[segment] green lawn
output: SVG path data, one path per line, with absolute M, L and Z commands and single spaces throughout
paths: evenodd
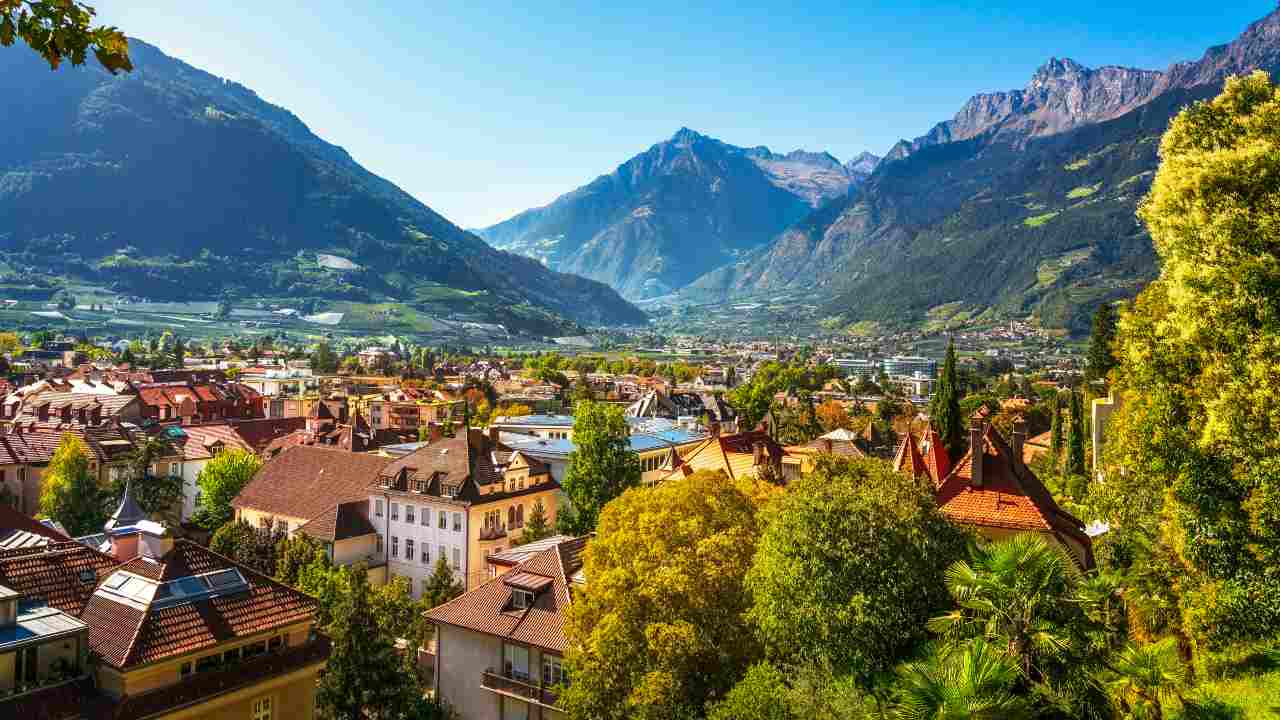
M 1188 699 L 1201 705 L 1206 709 L 1199 712 L 1192 709 L 1175 711 L 1166 716 L 1178 720 L 1196 720 L 1200 718 L 1244 720 L 1273 720 L 1280 717 L 1280 649 L 1253 655 L 1237 664 L 1238 669 L 1227 673 L 1227 677 L 1202 683 L 1187 695 Z

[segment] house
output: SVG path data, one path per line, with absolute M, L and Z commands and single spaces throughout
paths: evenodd
M 231 382 L 180 380 L 163 382 L 138 383 L 136 389 L 141 405 L 141 414 L 144 420 L 166 421 L 175 420 L 185 424 L 233 419 L 246 419 L 264 417 L 262 396 L 247 385 Z
M 11 425 L 0 437 L 0 494 L 13 498 L 13 507 L 25 514 L 34 515 L 38 508 L 43 475 L 64 435 L 71 434 L 82 440 L 88 450 L 90 471 L 103 484 L 122 477 L 134 448 L 134 429 L 119 423 L 90 426 L 70 425 L 66 426 L 35 423 L 18 424 Z
M 536 504 L 541 503 L 548 524 L 555 524 L 561 486 L 545 463 L 518 448 L 508 447 L 475 428 L 425 445 L 385 465 L 369 495 L 373 521 L 385 548 L 388 577 L 406 576 L 417 598 L 439 559 L 444 558 L 467 587 L 474 587 L 489 577 L 483 558 L 506 549 L 523 529 Z
M 638 456 L 641 466 L 643 482 L 657 482 L 665 476 L 664 465 L 673 449 L 683 454 L 694 449 L 707 440 L 708 435 L 702 432 L 678 427 L 661 419 L 640 421 L 631 418 L 632 431 L 628 439 L 628 450 Z M 502 444 L 546 465 L 556 480 L 561 482 L 567 469 L 569 456 L 576 447 L 571 439 L 545 439 L 513 433 L 499 433 Z M 495 427 L 490 425 L 490 434 L 494 433 Z
M 141 417 L 140 405 L 137 395 L 126 394 L 120 395 L 95 393 L 47 391 L 28 394 L 13 393 L 8 396 L 0 410 L 3 419 L 15 423 L 29 423 L 34 422 L 89 426 L 95 426 L 118 421 L 137 422 Z
M 50 520 L 38 521 L 22 514 L 6 504 L 0 502 L 0 551 L 18 548 L 23 548 L 47 545 L 51 543 L 71 540 Z
M 706 439 L 687 452 L 680 452 L 684 463 L 691 472 L 706 471 L 721 471 L 731 479 L 758 478 L 771 474 L 778 479 L 798 477 L 798 465 L 786 462 L 787 452 L 763 429 L 729 435 L 722 435 Z
M 330 401 L 321 401 L 313 404 L 306 418 L 303 428 L 272 440 L 263 452 L 268 457 L 272 457 L 287 448 L 299 445 L 329 447 L 357 453 L 370 452 L 383 445 L 401 443 L 417 439 L 417 431 L 373 430 L 359 412 L 348 415 L 346 402 Z
M 568 683 L 563 661 L 567 645 L 563 627 L 574 593 L 584 585 L 582 553 L 588 538 L 561 540 L 502 574 L 487 580 L 463 595 L 428 612 L 426 618 L 436 627 L 437 645 L 434 681 L 435 695 L 452 705 L 464 720 L 515 718 L 531 720 L 559 720 L 566 716 L 557 707 L 556 689 Z
M 182 501 L 181 520 L 185 522 L 194 515 L 199 505 L 200 492 L 197 481 L 200 471 L 222 450 L 230 448 L 238 449 L 253 453 L 254 449 L 236 430 L 231 424 L 224 422 L 204 425 L 170 425 L 153 427 L 152 432 L 163 439 L 173 450 L 175 454 L 171 462 L 163 460 L 157 463 L 156 474 L 161 476 L 171 474 L 182 478 Z
M 162 525 L 140 518 L 123 504 L 114 517 L 133 524 L 109 524 L 104 541 L 109 553 L 76 541 L 0 551 L 0 717 L 70 720 L 82 718 L 251 718 L 255 720 L 314 717 L 315 683 L 330 650 L 327 640 L 314 632 L 315 600 L 188 541 L 173 539 Z
M 1085 524 L 1060 507 L 1047 489 L 1024 460 L 1025 430 L 1021 422 L 1017 423 L 1010 443 L 982 415 L 975 415 L 970 426 L 968 451 L 952 466 L 935 433 L 930 430 L 924 451 L 914 450 L 915 440 L 908 433 L 899 449 L 895 462 L 898 471 L 926 478 L 933 482 L 935 499 L 943 515 L 955 523 L 971 527 L 987 539 L 998 539 L 1025 532 L 1040 534 L 1062 547 L 1085 569 L 1093 568 L 1092 541 L 1085 531 Z
M 814 468 L 817 456 L 822 454 L 853 458 L 867 457 L 866 443 L 860 434 L 848 429 L 836 428 L 803 445 L 785 447 L 784 468 L 792 474 L 811 472 Z M 798 470 L 789 468 L 793 465 L 798 466 Z

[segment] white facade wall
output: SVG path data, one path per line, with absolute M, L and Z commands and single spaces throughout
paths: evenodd
M 375 495 L 370 497 L 370 520 L 383 539 L 383 553 L 387 562 L 388 580 L 392 575 L 409 578 L 413 597 L 421 598 L 424 581 L 431 576 L 442 551 L 453 569 L 457 579 L 465 584 L 467 575 L 468 515 L 466 508 L 433 502 L 427 497 L 405 497 Z M 410 541 L 412 541 L 412 557 L 406 557 Z M 423 546 L 428 548 L 427 561 L 423 560 Z M 444 513 L 445 527 L 440 528 L 440 516 Z M 377 515 L 379 502 L 382 506 L 382 516 Z M 408 518 L 412 507 L 412 523 Z

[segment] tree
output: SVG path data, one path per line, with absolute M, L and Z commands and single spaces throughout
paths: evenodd
M 267 576 L 275 576 L 277 572 L 277 562 L 276 549 L 286 537 L 283 529 L 275 527 L 256 528 L 245 521 L 241 520 L 224 524 L 215 531 L 210 541 L 210 549 L 241 564 L 245 565 Z
M 1105 380 L 1112 369 L 1117 364 L 1113 353 L 1116 333 L 1116 321 L 1113 307 L 1108 303 L 1103 303 L 1096 311 L 1093 318 L 1090 342 L 1086 355 L 1085 376 L 1087 381 Z
M 529 518 L 526 522 L 522 533 L 512 541 L 512 546 L 522 545 L 549 537 L 553 534 L 554 529 L 547 520 L 545 507 L 540 497 L 535 502 L 531 510 Z
M 930 486 L 897 472 L 882 461 L 822 457 L 814 472 L 793 483 L 771 507 L 771 521 L 764 533 L 748 579 L 755 600 L 749 616 L 771 660 L 787 663 L 819 661 L 866 681 L 875 673 L 890 669 L 902 653 L 924 637 L 924 622 L 948 602 L 943 570 L 965 551 L 965 535 L 940 515 Z
M 107 508 L 113 511 L 123 497 L 127 482 L 131 485 L 131 491 L 140 508 L 150 516 L 158 517 L 174 524 L 180 519 L 183 494 L 183 482 L 181 477 L 171 473 L 161 476 L 152 475 L 152 466 L 161 458 L 168 456 L 173 448 L 160 436 L 141 434 L 135 437 L 134 448 L 130 454 L 123 475 L 112 482 L 104 497 Z
M 1274 241 L 1280 222 L 1280 141 L 1274 119 L 1280 111 L 1280 91 L 1262 71 L 1227 81 L 1219 97 L 1190 106 L 1171 122 L 1160 146 L 1161 164 L 1139 212 L 1160 258 L 1160 274 L 1121 316 L 1117 337 L 1117 386 L 1124 403 L 1108 425 L 1106 452 L 1108 482 L 1090 496 L 1117 529 L 1166 539 L 1179 564 L 1171 591 L 1177 595 L 1181 627 L 1201 652 L 1275 635 L 1280 631 L 1280 319 L 1280 249 Z
M 180 369 L 184 368 L 185 364 L 186 347 L 183 341 L 180 337 L 175 337 L 172 349 L 172 353 L 174 362 L 174 367 Z
M 600 515 L 597 535 L 585 550 L 584 571 L 593 580 L 574 596 L 565 630 L 569 646 L 567 662 L 573 682 L 560 697 L 569 717 L 658 719 L 697 717 L 709 701 L 720 700 L 760 654 L 744 616 L 750 602 L 745 580 L 759 533 L 754 504 L 721 473 L 699 473 L 652 487 L 633 488 L 609 504 Z
M 1108 690 L 1119 712 L 1125 716 L 1152 717 L 1158 720 L 1163 718 L 1163 706 L 1182 699 L 1180 692 L 1188 682 L 1187 670 L 1180 656 L 1176 638 L 1166 638 L 1155 643 L 1144 645 L 1137 643 L 1129 643 L 1110 664 L 1109 673 L 1103 677 Z
M 746 674 L 723 699 L 709 707 L 708 720 L 872 720 L 883 720 L 884 715 L 851 677 L 833 675 L 829 668 L 817 665 L 805 665 L 787 668 L 785 673 L 771 664 L 762 662 L 751 667 Z
M 980 637 L 995 642 L 1029 682 L 1039 681 L 1047 674 L 1037 661 L 1057 658 L 1071 643 L 1071 630 L 1065 616 L 1079 571 L 1061 548 L 1046 541 L 1039 535 L 1024 533 L 999 542 L 976 545 L 971 549 L 972 561 L 958 560 L 946 571 L 946 586 L 958 607 L 931 620 L 928 628 L 955 645 Z
M 589 401 L 577 406 L 573 430 L 574 449 L 570 452 L 562 487 L 572 506 L 572 513 L 561 515 L 567 534 L 580 535 L 589 533 L 595 528 L 598 515 L 606 503 L 622 494 L 625 490 L 640 484 L 641 468 L 638 456 L 630 450 L 630 429 L 620 407 Z
M 1050 444 L 1050 455 L 1055 473 L 1060 472 L 1063 446 L 1063 434 L 1061 424 L 1061 409 L 1056 395 L 1049 403 L 1051 415 Z
M 226 448 L 215 455 L 199 472 L 196 481 L 201 493 L 195 521 L 204 528 L 214 530 L 231 520 L 234 514 L 231 503 L 262 467 L 262 461 L 254 454 L 238 448 Z
M 853 423 L 852 418 L 843 404 L 835 400 L 828 400 L 819 404 L 815 409 L 816 419 L 824 431 L 830 431 L 838 429 L 852 429 Z
M 23 348 L 21 341 L 15 333 L 11 332 L 2 332 L 0 335 L 0 354 L 17 354 L 21 352 Z
M 296 533 L 279 541 L 275 548 L 275 579 L 293 587 L 298 587 L 303 569 L 320 559 L 327 562 L 325 551 L 321 544 L 309 536 L 302 533 Z
M 325 716 L 334 720 L 363 720 L 367 718 L 402 717 L 407 713 L 418 693 L 415 683 L 407 681 L 392 635 L 384 628 L 364 566 L 338 569 L 336 581 L 338 591 L 324 629 L 332 640 L 332 652 L 320 676 L 317 691 L 317 707 Z
M 957 381 L 956 354 L 954 340 L 949 340 L 944 362 L 930 407 L 930 415 L 933 425 L 946 449 L 951 457 L 960 457 L 964 451 L 964 420 L 960 408 L 961 390 Z
M 323 374 L 332 374 L 338 371 L 338 359 L 327 342 L 321 342 L 317 344 L 310 358 L 310 367 L 315 372 Z
M 97 480 L 90 471 L 90 458 L 84 442 L 77 436 L 66 432 L 62 437 L 51 459 L 43 478 L 40 499 L 40 513 L 62 525 L 71 536 L 76 537 L 101 531 L 107 519 L 102 491 Z
M 1017 668 L 996 648 L 977 638 L 950 652 L 935 653 L 928 661 L 907 664 L 901 671 L 901 696 L 895 715 L 901 720 L 1017 720 L 1034 716 L 1030 702 L 1016 692 L 1019 679 Z
M 116 27 L 90 25 L 95 12 L 93 8 L 83 3 L 57 0 L 10 0 L 0 4 L 0 45 L 10 47 L 18 37 L 39 54 L 56 70 L 65 59 L 77 66 L 83 64 L 90 49 L 105 69 L 114 74 L 122 70 L 127 72 L 132 70 L 128 52 L 128 38 Z
M 457 597 L 465 591 L 463 584 L 457 579 L 457 575 L 449 565 L 445 557 L 441 556 L 437 559 L 432 574 L 428 579 L 422 595 L 422 601 L 428 608 L 433 608 Z
M 1067 437 L 1067 455 L 1064 473 L 1069 476 L 1082 476 L 1086 474 L 1084 443 L 1084 430 L 1083 405 L 1081 394 L 1073 390 L 1070 394 L 1069 402 L 1070 414 Z

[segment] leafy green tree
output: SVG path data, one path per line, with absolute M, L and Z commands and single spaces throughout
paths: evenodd
M 728 393 L 727 398 L 728 402 L 737 411 L 739 427 L 744 430 L 754 429 L 762 421 L 772 408 L 775 391 L 765 384 L 753 381 L 739 385 Z
M 708 720 L 872 720 L 885 720 L 882 704 L 868 695 L 851 676 L 834 676 L 829 668 L 815 664 L 786 668 L 786 673 L 769 663 L 756 663 L 722 700 L 711 705 L 707 714 Z
M 1060 472 L 1063 446 L 1063 434 L 1061 422 L 1062 412 L 1056 395 L 1049 403 L 1051 413 L 1050 446 L 1050 455 L 1055 473 Z
M 580 535 L 589 533 L 595 528 L 598 516 L 605 504 L 641 482 L 641 468 L 638 456 L 629 449 L 630 429 L 619 406 L 587 401 L 576 408 L 573 432 L 574 449 L 570 452 L 562 487 L 572 506 L 572 512 L 560 516 L 567 534 Z
M 336 585 L 338 590 L 325 629 L 332 642 L 332 652 L 320 676 L 317 691 L 318 710 L 326 717 L 335 720 L 364 720 L 368 718 L 403 717 L 419 694 L 415 683 L 408 681 L 392 635 L 387 631 L 378 613 L 378 605 L 363 566 L 340 569 Z
M 128 52 L 128 40 L 124 33 L 115 27 L 91 25 L 95 10 L 86 4 L 69 0 L 8 0 L 0 4 L 0 45 L 8 47 L 20 38 L 47 61 L 55 71 L 65 59 L 77 66 L 83 64 L 90 50 L 105 69 L 113 73 L 132 70 Z
M 585 550 L 585 573 L 593 580 L 574 596 L 565 631 L 570 643 L 567 661 L 573 682 L 560 697 L 570 717 L 659 719 L 697 717 L 707 703 L 721 699 L 760 654 L 744 616 L 750 597 L 745 580 L 759 533 L 754 502 L 721 473 L 699 473 L 652 487 L 634 488 L 608 504 L 601 515 L 597 535 Z
M 954 340 L 949 340 L 944 361 L 930 406 L 930 416 L 934 427 L 951 457 L 960 457 L 964 450 L 964 419 L 961 413 L 960 406 L 962 391 L 958 384 Z
M 540 497 L 532 507 L 529 518 L 526 522 L 522 533 L 512 541 L 512 547 L 526 544 L 550 537 L 554 532 L 554 528 L 547 520 L 545 506 Z
M 889 670 L 924 634 L 925 621 L 948 603 L 943 574 L 947 565 L 963 555 L 967 537 L 940 514 L 931 487 L 899 473 L 883 461 L 822 457 L 814 472 L 794 482 L 770 509 L 771 520 L 762 537 L 747 583 L 755 599 L 749 616 L 771 660 L 788 663 L 819 661 L 869 682 L 874 673 Z
M 1090 498 L 1118 530 L 1166 538 L 1180 565 L 1171 591 L 1178 597 L 1181 629 L 1200 653 L 1280 634 L 1280 249 L 1274 241 L 1280 222 L 1280 142 L 1275 119 L 1280 110 L 1280 91 L 1262 71 L 1227 81 L 1220 97 L 1192 105 L 1172 121 L 1160 145 L 1161 164 L 1140 211 L 1160 259 L 1161 275 L 1146 288 L 1119 321 L 1116 382 L 1124 403 L 1108 425 L 1106 456 L 1109 479 Z
M 928 661 L 906 664 L 901 671 L 901 698 L 896 709 L 896 717 L 900 720 L 1018 720 L 1035 716 L 1031 703 L 1018 692 L 1020 677 L 1016 666 L 997 648 L 987 644 L 982 638 L 976 638 L 954 649 L 934 654 Z
M 277 572 L 277 564 L 276 549 L 285 538 L 284 532 L 277 528 L 255 528 L 244 520 L 229 522 L 219 527 L 210 540 L 210 549 L 241 564 L 245 565 L 267 576 L 275 576 Z
M 277 542 L 275 550 L 276 566 L 275 579 L 293 587 L 299 587 L 300 576 L 305 568 L 321 558 L 327 559 L 323 546 L 311 537 L 302 533 L 295 533 Z
M 201 493 L 199 506 L 194 520 L 204 528 L 214 530 L 231 520 L 235 512 L 230 504 L 262 467 L 262 462 L 255 454 L 236 448 L 226 448 L 213 457 L 199 472 L 196 481 Z
M 797 715 L 792 709 L 788 696 L 789 688 L 786 676 L 772 664 L 763 662 L 753 665 L 722 701 L 715 704 L 707 716 L 708 720 L 797 720 Z
M 102 489 L 90 470 L 90 459 L 88 451 L 82 440 L 73 434 L 68 433 L 63 435 L 51 459 L 43 478 L 40 499 L 40 514 L 62 525 L 72 537 L 100 532 L 107 519 Z
M 428 609 L 441 605 L 459 596 L 465 592 L 465 587 L 442 555 L 436 562 L 431 576 L 427 579 L 427 583 L 421 599 Z
M 1111 370 L 1116 364 L 1114 349 L 1116 333 L 1116 320 L 1113 308 L 1109 303 L 1102 303 L 1094 314 L 1089 347 L 1086 354 L 1085 377 L 1087 381 L 1105 380 Z

